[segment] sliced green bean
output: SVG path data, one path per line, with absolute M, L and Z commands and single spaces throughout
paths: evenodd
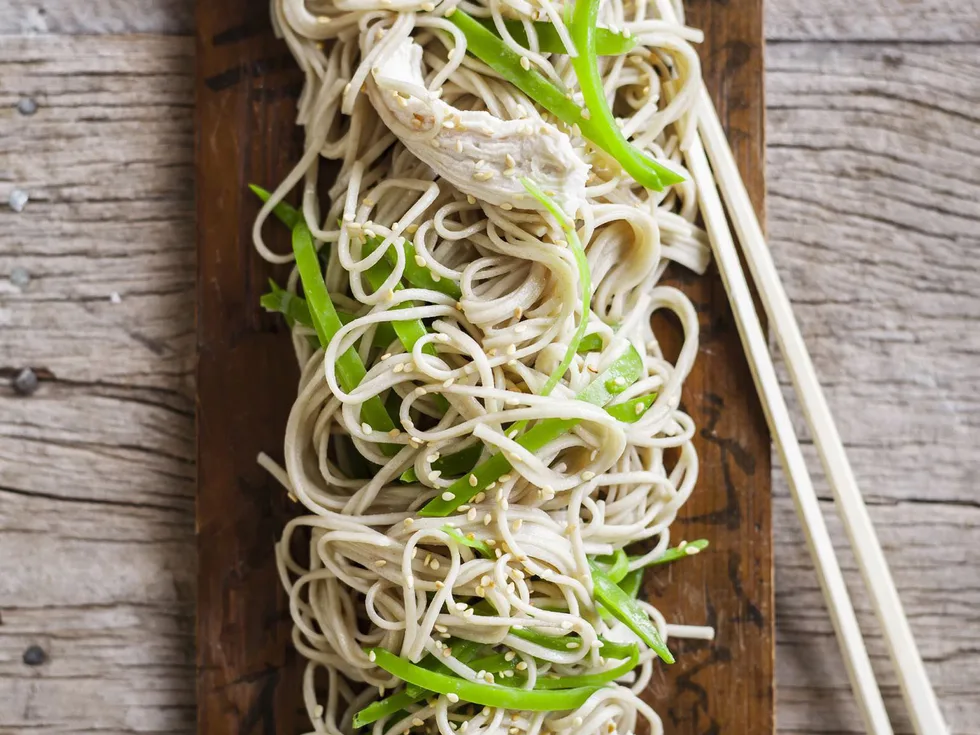
M 301 211 L 284 201 L 281 201 L 273 207 L 273 212 L 278 219 L 292 231 L 296 224 L 304 219 Z M 267 202 L 271 197 L 271 193 L 264 189 L 254 184 L 249 184 L 250 190 L 258 196 L 263 202 Z
M 439 694 L 455 694 L 460 700 L 479 705 L 521 711 L 550 712 L 572 710 L 582 706 L 599 687 L 592 686 L 558 690 L 524 690 L 493 684 L 480 683 L 427 670 L 381 648 L 374 648 L 369 650 L 369 655 L 378 666 L 394 676 L 408 683 L 425 688 Z
M 601 56 L 617 56 L 625 54 L 632 50 L 637 44 L 636 39 L 621 32 L 613 31 L 607 28 L 597 28 L 596 35 L 596 51 Z M 532 22 L 537 39 L 539 52 L 550 54 L 554 53 L 561 54 L 567 53 L 555 26 L 550 22 Z M 510 34 L 521 46 L 528 47 L 528 37 L 522 22 L 517 20 L 505 20 L 504 24 Z M 479 18 L 478 22 L 496 35 L 499 35 L 492 19 Z
M 448 515 L 481 492 L 491 483 L 496 481 L 513 467 L 503 453 L 497 453 L 479 465 L 467 476 L 459 478 L 441 494 L 427 503 L 420 511 L 421 516 L 436 517 Z M 609 390 L 609 386 L 627 385 L 638 380 L 644 363 L 635 349 L 630 345 L 625 353 L 587 387 L 576 398 L 600 407 L 614 398 L 615 393 Z M 515 440 L 528 451 L 535 452 L 580 423 L 580 419 L 546 419 L 539 422 L 526 433 Z M 470 475 L 475 476 L 475 483 L 469 480 Z
M 341 328 L 342 324 L 331 300 L 325 284 L 310 232 L 305 223 L 301 221 L 293 228 L 292 243 L 297 265 L 315 330 L 324 349 Z M 354 348 L 350 347 L 337 358 L 336 369 L 338 380 L 345 392 L 354 391 L 366 375 L 366 369 Z M 372 396 L 361 405 L 361 417 L 373 430 L 388 433 L 396 427 L 379 396 Z M 398 446 L 385 444 L 380 446 L 390 456 L 398 452 Z
M 595 599 L 617 619 L 628 627 L 666 663 L 674 663 L 674 659 L 656 627 L 636 600 L 631 597 L 605 574 L 603 570 L 590 560 L 590 568 L 592 575 Z
M 666 550 L 662 556 L 643 565 L 645 567 L 670 563 L 697 554 L 709 546 L 709 541 L 706 539 L 698 539 Z M 641 557 L 633 557 L 628 561 L 633 562 Z
M 473 538 L 463 534 L 460 530 L 448 525 L 444 525 L 441 529 L 455 541 L 460 544 L 476 550 L 485 558 L 490 559 L 494 558 L 494 555 L 487 543 L 481 540 Z

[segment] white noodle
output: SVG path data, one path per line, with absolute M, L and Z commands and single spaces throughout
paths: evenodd
M 656 560 L 669 546 L 669 526 L 692 490 L 698 473 L 692 420 L 679 409 L 681 388 L 697 354 L 698 314 L 683 292 L 658 284 L 669 260 L 702 274 L 710 256 L 705 233 L 694 223 L 698 201 L 689 181 L 657 193 L 640 187 L 606 156 L 466 52 L 465 38 L 446 17 L 458 0 L 272 0 L 274 22 L 306 76 L 297 118 L 305 130 L 305 154 L 262 209 L 254 229 L 255 248 L 269 262 L 291 262 L 292 254 L 271 252 L 261 235 L 271 209 L 302 182 L 302 213 L 317 242 L 330 249 L 324 276 L 334 302 L 356 316 L 322 350 L 311 347 L 312 330 L 297 324 L 292 335 L 302 377 L 286 431 L 284 469 L 264 455 L 259 460 L 309 513 L 288 523 L 275 553 L 294 622 L 293 644 L 309 661 L 302 690 L 314 733 L 350 733 L 352 714 L 400 682 L 372 663 L 363 650 L 377 645 L 415 661 L 430 652 L 460 677 L 476 679 L 477 673 L 445 648 L 459 637 L 511 651 L 528 688 L 543 677 L 592 674 L 615 665 L 602 658 L 598 638 L 636 640 L 630 630 L 599 615 L 592 598 L 587 555 L 607 554 L 644 539 L 654 545 L 631 568 Z M 626 56 L 600 59 L 606 93 L 634 146 L 683 172 L 678 121 L 690 116 L 700 70 L 692 44 L 700 33 L 662 20 L 655 1 L 607 0 L 600 13 L 601 24 L 633 35 L 638 45 Z M 536 713 L 486 709 L 440 696 L 411 706 L 409 717 L 380 719 L 371 727 L 375 735 L 438 731 L 442 735 L 584 735 L 634 732 L 642 718 L 654 735 L 663 731 L 657 714 L 637 696 L 651 676 L 655 655 L 641 645 L 640 666 L 631 674 L 597 692 L 576 711 Z M 462 120 L 492 119 L 539 140 L 556 134 L 590 172 L 580 196 L 571 187 L 563 203 L 577 219 L 594 286 L 590 314 L 581 314 L 577 265 L 554 220 L 521 194 L 493 195 L 510 168 L 531 164 L 504 155 L 499 170 L 472 159 L 476 182 L 464 192 L 449 182 L 439 160 L 462 160 L 464 144 L 476 159 L 496 134 L 460 131 Z M 551 21 L 563 46 L 572 48 L 563 1 L 463 0 L 460 8 L 493 24 L 506 45 L 549 79 L 576 89 L 569 57 L 541 51 L 532 20 Z M 456 480 L 433 471 L 438 459 L 473 445 L 508 456 L 514 469 L 449 518 L 422 518 L 416 511 Z M 643 354 L 643 375 L 614 402 L 656 393 L 652 406 L 632 424 L 574 397 L 631 345 Z M 579 425 L 536 453 L 524 449 L 504 427 L 551 418 L 581 420 Z M 563 357 L 582 319 L 603 344 L 601 351 L 578 355 L 550 396 L 536 395 Z M 369 398 L 394 395 L 404 429 L 386 435 L 363 424 L 361 408 Z M 407 319 L 424 319 L 432 331 L 407 353 L 396 338 L 382 349 L 372 345 L 380 327 Z M 404 283 L 407 243 L 414 245 L 413 259 L 439 279 L 459 285 L 461 298 Z M 666 360 L 650 321 L 655 312 L 671 313 L 684 332 L 677 359 Z M 363 358 L 368 375 L 351 391 L 341 389 L 336 359 L 351 347 Z M 515 627 L 556 635 L 577 634 L 581 646 L 555 651 L 513 634 Z M 711 638 L 708 627 L 667 624 L 660 611 L 642 603 L 664 637 Z M 428 116 L 415 130 L 391 130 L 383 123 L 410 101 Z M 496 558 L 487 560 L 442 530 L 447 523 L 496 549 Z M 320 159 L 339 161 L 339 173 L 324 202 L 316 195 Z M 390 63 L 414 43 L 420 50 L 398 59 L 419 58 L 422 87 Z M 351 470 L 350 446 L 377 466 L 367 481 Z M 364 273 L 378 263 L 390 263 L 391 272 L 380 289 L 370 288 Z M 465 601 L 488 599 L 498 615 L 474 615 Z M 509 33 L 504 20 L 523 21 L 527 48 Z M 438 149 L 431 168 L 412 154 L 417 145 Z M 383 242 L 370 254 L 362 246 L 371 233 Z M 408 469 L 420 479 L 407 483 L 398 478 Z M 294 292 L 299 282 L 294 270 L 286 286 Z

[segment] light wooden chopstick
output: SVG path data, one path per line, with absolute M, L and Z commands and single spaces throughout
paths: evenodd
M 784 359 L 817 449 L 872 603 L 883 631 L 913 726 L 919 735 L 941 735 L 948 731 L 914 640 L 882 550 L 797 323 L 712 101 L 702 84 L 697 111 L 700 139 L 689 153 L 688 161 L 702 197 L 702 212 L 707 223 L 710 217 L 709 235 L 736 314 L 752 310 L 749 327 L 740 331 L 787 475 L 838 634 L 854 689 L 870 733 L 892 732 L 826 529 L 776 377 L 737 255 L 715 187 L 717 180 L 762 302 Z

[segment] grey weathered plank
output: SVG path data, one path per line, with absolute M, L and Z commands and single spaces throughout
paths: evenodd
M 972 0 L 867 0 L 863 2 L 848 0 L 772 0 L 766 4 L 766 34 L 770 40 L 790 40 L 973 41 L 980 41 L 980 6 Z M 83 3 L 71 0 L 9 0 L 0 6 L 0 34 L 119 34 L 126 33 L 191 34 L 193 30 L 193 0 L 89 0 Z
M 49 369 L 38 395 L 21 399 L 0 382 L 0 732 L 190 732 L 193 726 L 193 428 L 191 387 L 194 255 L 191 174 L 192 41 L 186 38 L 37 36 L 0 42 L 0 200 L 17 183 L 36 195 L 19 216 L 0 205 L 0 376 L 26 364 Z M 769 229 L 774 250 L 833 406 L 942 701 L 955 732 L 970 732 L 980 717 L 974 686 L 980 678 L 980 645 L 977 475 L 980 371 L 977 336 L 978 250 L 980 49 L 971 45 L 779 44 L 768 49 Z M 778 625 L 778 716 L 780 733 L 860 733 L 832 634 L 789 501 L 779 489 L 775 501 Z M 64 26 L 60 32 L 98 31 L 139 7 L 148 26 L 112 25 L 104 28 L 159 30 L 151 10 L 178 5 L 147 2 L 91 4 L 74 14 L 89 25 Z M 918 26 L 922 35 L 962 21 L 967 2 L 940 16 L 923 0 L 891 18 L 891 28 Z M 873 658 L 884 674 L 889 704 L 899 704 L 878 637 L 872 637 Z M 34 642 L 48 650 L 50 662 L 37 669 L 22 664 L 21 653 Z M 8 21 L 31 4 L 17 0 L 0 8 L 0 32 L 12 32 Z M 23 117 L 12 108 L 23 94 L 41 102 L 35 117 Z M 770 3 L 770 33 L 779 32 L 788 1 Z M 34 275 L 24 292 L 6 280 L 17 265 Z M 49 21 L 73 3 L 45 2 Z M 845 554 L 846 575 L 857 591 L 857 576 Z M 868 606 L 857 599 L 861 619 L 870 622 Z
M 980 599 L 980 512 L 975 479 L 980 468 L 980 399 L 980 332 L 975 328 L 980 312 L 980 119 L 975 112 L 980 93 L 980 54 L 975 46 L 820 44 L 778 44 L 767 49 L 768 220 L 771 245 L 838 421 L 928 668 L 954 732 L 971 732 L 980 715 L 973 683 L 980 679 L 976 606 Z M 839 654 L 784 483 L 778 472 L 775 485 L 778 716 L 781 732 L 862 733 Z M 898 732 L 910 732 L 894 677 L 849 553 L 842 558 L 890 710 L 898 715 Z M 845 536 L 826 502 L 831 529 L 842 549 Z M 817 489 L 827 498 L 830 490 L 820 481 Z

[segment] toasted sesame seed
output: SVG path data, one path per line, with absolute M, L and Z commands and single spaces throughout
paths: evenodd
M 436 559 L 432 559 L 430 563 L 430 568 L 435 571 L 436 569 L 437 571 L 440 567 L 440 562 Z
M 406 527 L 410 527 L 414 523 L 414 519 L 410 517 L 404 519 L 403 523 Z
M 488 181 L 496 175 L 493 171 L 478 171 L 473 174 L 472 178 L 479 181 Z
M 452 492 L 446 491 L 441 494 L 441 497 L 443 500 L 448 502 L 454 500 L 456 496 Z
M 594 478 L 595 477 L 595 473 L 591 471 L 584 471 L 581 476 L 584 481 L 588 481 Z
M 492 516 L 490 513 L 486 513 L 483 518 L 483 522 L 485 526 L 489 526 L 492 521 Z
M 528 667 L 526 663 L 527 662 L 521 661 L 515 665 L 515 668 L 519 671 L 523 671 L 527 669 Z
M 455 703 L 459 702 L 459 696 L 456 694 L 451 692 L 447 694 L 447 698 L 451 703 Z M 464 721 L 463 725 L 467 724 Z
M 471 521 L 475 521 L 477 516 L 477 510 L 471 507 L 467 513 L 467 520 Z
M 426 262 L 424 258 L 420 255 L 416 255 L 414 259 L 416 263 L 419 267 L 424 267 L 426 266 Z
M 400 435 L 400 431 L 398 429 L 394 428 L 388 432 L 388 435 L 392 438 L 396 438 Z
M 373 428 L 368 423 L 364 422 L 361 427 L 364 434 L 370 434 L 373 432 Z
M 426 11 L 424 12 L 429 12 L 433 11 L 435 7 L 433 3 L 429 2 L 425 2 L 420 5 L 421 10 Z
M 468 194 L 466 198 L 468 203 L 468 204 L 472 205 L 476 204 L 476 200 L 473 196 Z
M 376 655 L 374 651 L 372 650 L 373 651 L 369 651 L 368 657 L 371 662 L 375 662 L 376 660 Z
M 424 721 L 421 719 L 416 717 L 412 721 L 412 725 L 416 727 L 421 727 L 425 725 Z
M 486 499 L 486 495 L 485 492 L 480 492 L 473 499 L 475 503 L 481 503 Z
M 642 402 L 636 404 L 635 409 L 635 414 L 638 415 L 642 414 L 644 410 L 644 406 Z
M 529 58 L 525 56 L 521 56 L 520 63 L 521 66 L 525 71 L 530 70 L 530 62 Z
M 513 477 L 509 474 L 503 474 L 499 479 L 501 483 L 505 483 L 510 481 Z
M 700 548 L 693 546 L 687 546 L 684 550 L 686 555 L 694 555 L 700 553 Z

